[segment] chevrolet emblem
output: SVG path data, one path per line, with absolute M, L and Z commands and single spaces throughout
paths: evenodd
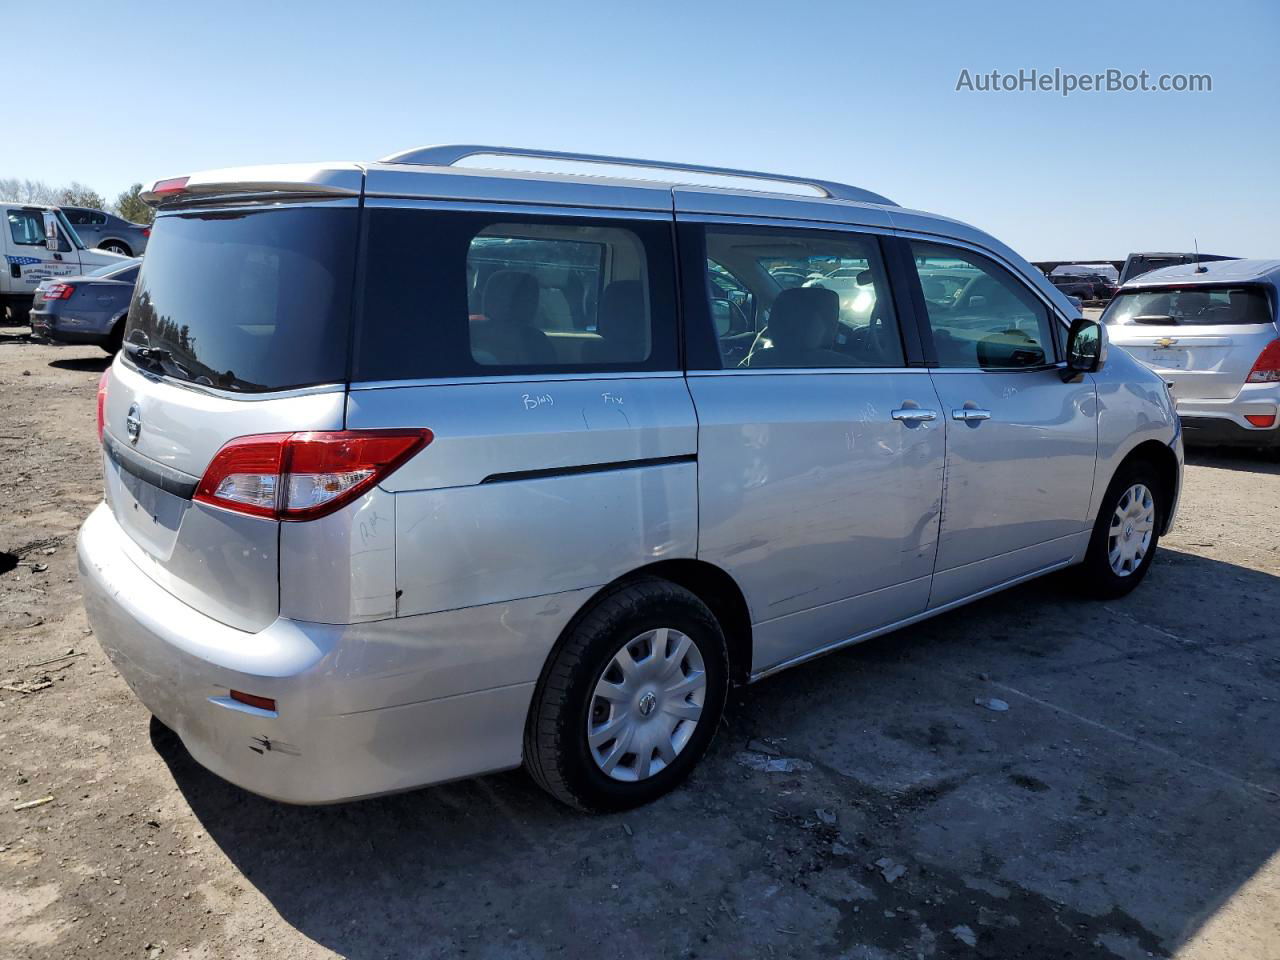
M 1159 347 L 1168 347 L 1172 346 L 1178 342 L 1177 338 L 1165 337 L 1161 337 L 1155 341 L 1155 345 Z

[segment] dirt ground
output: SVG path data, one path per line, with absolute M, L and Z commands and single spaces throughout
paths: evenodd
M 1260 457 L 1192 456 L 1177 526 L 1140 591 L 1111 605 L 1078 601 L 1062 579 L 1043 580 L 736 692 L 724 727 L 690 784 L 657 804 L 620 816 L 583 818 L 557 806 L 519 772 L 328 809 L 287 807 L 252 796 L 202 771 L 131 695 L 90 636 L 75 580 L 74 531 L 101 495 L 94 431 L 94 389 L 106 357 L 94 348 L 56 348 L 27 342 L 24 328 L 0 327 L 0 958 L 542 958 L 797 957 L 1280 958 L 1280 656 L 1275 622 L 1280 603 L 1280 466 Z M 1009 704 L 1001 713 L 974 702 L 994 697 Z

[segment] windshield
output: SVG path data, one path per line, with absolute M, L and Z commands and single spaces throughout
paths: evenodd
M 62 228 L 67 234 L 68 237 L 76 248 L 82 250 L 87 248 L 72 226 L 64 213 L 59 209 L 54 212 Z
M 1180 287 L 1174 286 L 1120 292 L 1111 302 L 1102 317 L 1102 322 L 1112 325 L 1139 324 L 1162 325 L 1221 325 L 1270 323 L 1272 315 L 1265 289 L 1258 287 L 1210 287 L 1196 285 Z
M 131 304 L 123 349 L 135 364 L 162 375 L 227 390 L 258 392 L 345 381 L 350 297 L 358 210 L 353 206 L 316 206 L 266 210 L 203 212 L 165 215 L 156 221 Z

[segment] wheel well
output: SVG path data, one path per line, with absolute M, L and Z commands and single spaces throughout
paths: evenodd
M 113 243 L 118 245 L 124 249 L 127 253 L 127 255 L 132 256 L 133 252 L 131 244 L 118 238 L 108 237 L 102 241 L 101 246 L 105 247 L 106 244 Z
M 1174 497 L 1177 493 L 1178 463 L 1177 458 L 1172 449 L 1162 442 L 1154 440 L 1148 440 L 1141 443 L 1128 453 L 1117 469 L 1116 474 L 1135 463 L 1144 462 L 1152 466 L 1155 470 L 1162 489 L 1166 505 L 1171 506 Z M 1165 532 L 1169 519 L 1168 515 L 1161 518 L 1161 533 Z
M 602 588 L 597 597 L 628 581 L 645 577 L 656 577 L 670 581 L 690 591 L 709 608 L 720 624 L 725 636 L 730 665 L 730 678 L 733 683 L 746 683 L 750 675 L 752 659 L 752 634 L 750 612 L 742 591 L 730 575 L 718 567 L 706 562 L 692 559 L 676 559 L 654 563 L 630 572 Z M 595 601 L 595 597 L 582 608 L 589 609 Z

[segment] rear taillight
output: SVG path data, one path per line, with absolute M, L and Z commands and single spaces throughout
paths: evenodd
M 97 415 L 97 432 L 100 444 L 103 438 L 105 422 L 105 410 L 110 372 L 110 367 L 101 376 L 98 384 L 96 401 Z
M 74 293 L 76 288 L 73 284 L 58 283 L 54 283 L 43 289 L 42 294 L 46 301 L 52 300 L 69 299 Z
M 1246 379 L 1246 383 L 1263 383 L 1280 381 L 1280 340 L 1273 340 L 1262 350 Z
M 367 491 L 431 442 L 433 435 L 428 429 L 412 430 L 363 430 L 256 435 L 238 438 L 225 444 L 215 455 L 198 486 L 193 499 L 230 510 L 278 520 L 310 520 L 329 514 Z
M 144 238 L 149 238 L 151 235 L 151 227 L 144 227 L 142 231 Z

